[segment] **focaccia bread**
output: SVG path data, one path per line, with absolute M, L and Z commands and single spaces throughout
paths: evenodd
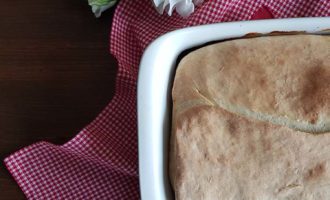
M 172 132 L 170 141 L 169 172 L 176 200 L 200 199 L 207 200 L 271 200 L 288 199 L 293 200 L 310 199 L 317 200 L 330 199 L 330 133 L 330 84 L 330 37 L 314 35 L 288 35 L 286 36 L 272 36 L 226 41 L 207 46 L 191 52 L 180 61 L 176 72 L 172 94 L 173 102 Z

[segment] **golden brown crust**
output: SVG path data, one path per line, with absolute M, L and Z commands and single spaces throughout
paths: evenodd
M 219 106 L 231 112 L 265 121 L 287 126 L 295 129 L 307 132 L 330 132 L 330 101 L 327 101 L 330 96 L 330 56 L 330 37 L 324 36 L 298 35 L 296 36 L 278 36 L 236 40 L 216 44 L 205 47 L 191 53 L 182 59 L 177 70 L 173 91 L 174 107 L 178 112 L 198 104 L 206 104 Z
M 170 177 L 177 199 L 281 199 L 327 199 L 330 195 L 330 177 L 329 158 L 330 134 L 309 134 L 330 132 L 330 39 L 326 36 L 298 35 L 294 36 L 276 36 L 228 41 L 204 47 L 189 54 L 180 62 L 176 74 L 173 90 L 173 122 L 170 157 Z

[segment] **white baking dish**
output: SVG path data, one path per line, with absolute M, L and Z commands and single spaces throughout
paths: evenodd
M 265 20 L 223 23 L 199 26 L 182 29 L 165 34 L 154 41 L 145 51 L 141 62 L 138 83 L 138 135 L 139 157 L 139 167 L 141 198 L 144 200 L 164 200 L 173 199 L 172 191 L 169 183 L 167 158 L 168 154 L 168 144 L 171 127 L 171 97 L 172 83 L 178 57 L 183 51 L 209 42 L 241 37 L 249 33 L 259 33 L 266 34 L 275 31 L 303 31 L 309 33 L 324 33 L 330 31 L 330 17 L 325 18 L 305 18 L 287 19 Z

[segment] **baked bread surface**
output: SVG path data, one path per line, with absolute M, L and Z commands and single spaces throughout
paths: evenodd
M 207 46 L 191 52 L 180 61 L 176 73 L 172 92 L 173 102 L 172 132 L 170 146 L 170 178 L 177 200 L 190 199 L 258 200 L 297 199 L 330 199 L 330 120 L 330 37 L 313 35 L 294 35 L 290 36 L 272 36 L 226 41 Z

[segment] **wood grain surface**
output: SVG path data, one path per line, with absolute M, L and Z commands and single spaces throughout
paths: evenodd
M 114 93 L 115 76 L 117 69 L 116 61 L 109 53 L 109 35 L 113 11 L 107 12 L 99 19 L 95 19 L 88 5 L 86 0 L 60 0 L 52 1 L 36 0 L 22 1 L 15 0 L 11 1 L 3 1 L 0 6 L 0 159 L 2 160 L 10 154 L 21 148 L 38 141 L 46 141 L 58 144 L 62 144 L 69 140 L 82 128 L 97 116 L 100 111 L 107 105 Z M 0 199 L 25 199 L 25 197 L 1 161 L 0 168 Z

